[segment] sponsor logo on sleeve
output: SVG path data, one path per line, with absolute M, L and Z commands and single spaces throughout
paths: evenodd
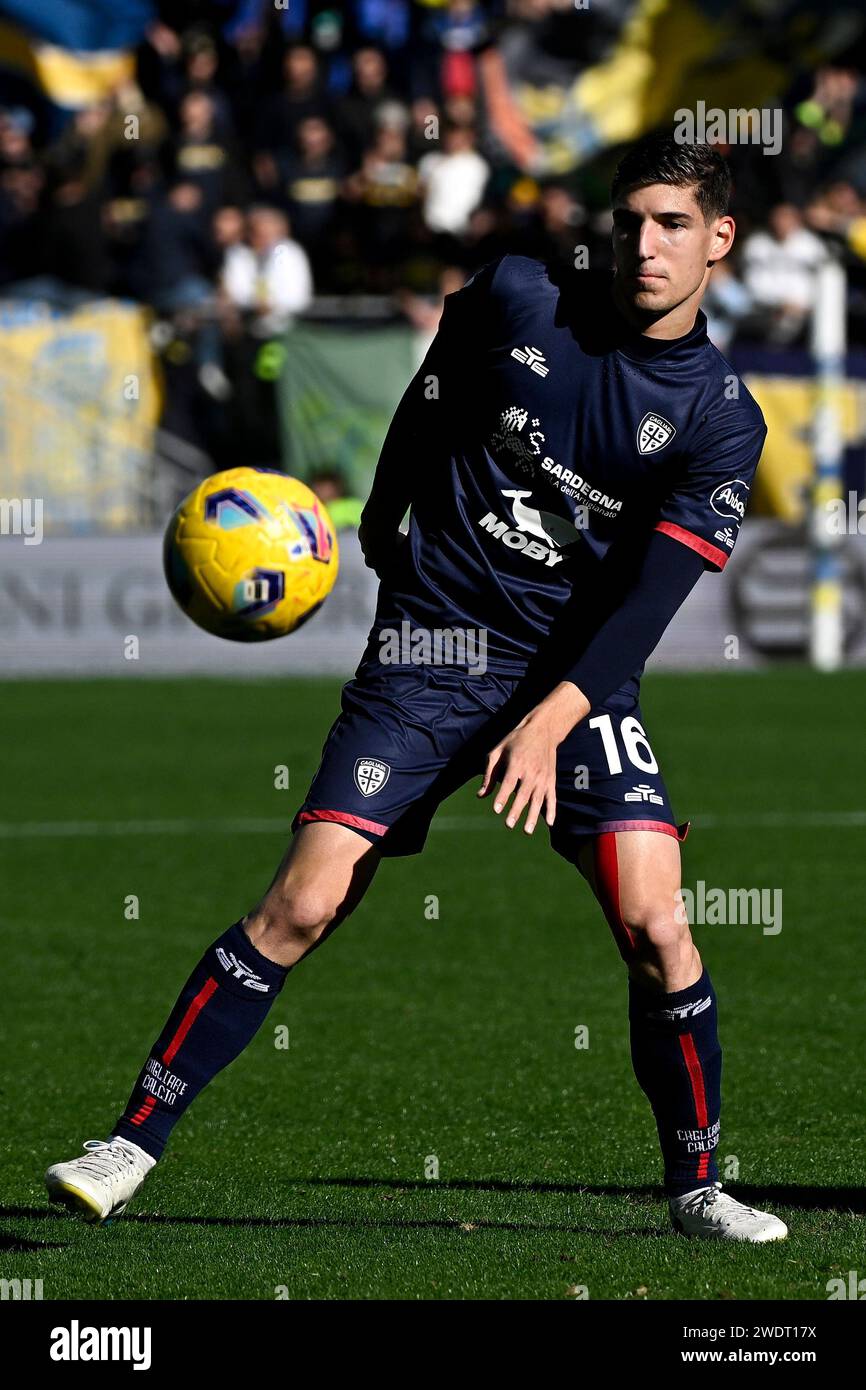
M 740 522 L 744 518 L 748 498 L 749 486 L 739 479 L 734 479 L 719 485 L 712 493 L 710 501 L 713 510 L 719 515 L 725 518 L 730 518 Z

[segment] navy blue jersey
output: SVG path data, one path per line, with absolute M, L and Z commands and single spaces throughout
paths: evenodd
M 383 578 L 369 652 L 373 656 L 379 630 L 408 621 L 413 628 L 470 628 L 487 632 L 487 669 L 505 675 L 520 675 L 537 651 L 555 645 L 571 662 L 620 603 L 633 582 L 653 530 L 660 530 L 700 554 L 707 569 L 722 570 L 735 544 L 767 430 L 759 406 L 706 335 L 706 317 L 700 311 L 690 333 L 670 341 L 639 335 L 613 307 L 609 276 L 595 281 L 584 271 L 562 272 L 522 256 L 506 256 L 477 272 L 460 291 L 448 296 L 436 338 L 398 409 L 384 446 L 374 491 L 382 498 L 390 487 L 411 504 L 409 537 Z

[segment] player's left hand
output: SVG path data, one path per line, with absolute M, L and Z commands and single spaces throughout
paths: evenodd
M 408 541 L 408 536 L 397 528 L 389 526 L 381 527 L 364 512 L 358 531 L 358 536 L 366 566 L 374 571 L 379 579 L 383 579 L 400 554 L 401 547 Z
M 524 831 L 532 835 L 542 808 L 547 826 L 553 826 L 556 812 L 556 753 L 559 744 L 570 730 L 589 712 L 590 703 L 574 682 L 561 683 L 517 725 L 515 729 L 495 746 L 488 755 L 484 777 L 478 796 L 487 797 L 497 783 L 502 783 L 493 806 L 499 815 L 514 793 L 514 799 L 506 818 L 507 828 L 514 828 L 523 812 L 528 807 Z

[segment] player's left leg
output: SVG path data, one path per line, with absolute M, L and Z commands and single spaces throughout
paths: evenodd
M 676 829 L 660 821 L 658 828 L 606 830 L 590 838 L 577 853 L 576 862 L 596 894 L 628 970 L 631 1055 L 635 1074 L 654 1111 L 664 1163 L 666 1189 L 674 1228 L 683 1234 L 761 1242 L 785 1238 L 788 1228 L 774 1216 L 745 1206 L 721 1190 L 715 1156 L 720 1127 L 722 1055 L 718 1037 L 716 997 L 710 977 L 693 942 L 680 894 L 680 849 Z
M 719 1134 L 721 1054 L 717 1036 L 715 995 L 676 898 L 680 883 L 680 850 L 676 836 L 639 829 L 603 832 L 587 839 L 579 852 L 578 865 L 597 897 L 628 972 L 631 1055 L 636 1076 L 654 1111 L 665 1165 L 665 1188 L 670 1197 L 718 1179 L 714 1153 Z
M 550 842 L 556 850 L 581 870 L 595 892 L 628 969 L 631 1051 L 635 1073 L 654 1110 L 664 1162 L 666 1191 L 675 1228 L 689 1234 L 755 1241 L 783 1238 L 787 1228 L 773 1216 L 752 1211 L 721 1191 L 714 1154 L 719 1138 L 721 1064 L 715 991 L 691 937 L 680 894 L 680 844 L 689 826 L 677 826 L 657 761 L 643 726 L 636 681 L 630 681 L 572 731 L 557 752 L 557 809 Z

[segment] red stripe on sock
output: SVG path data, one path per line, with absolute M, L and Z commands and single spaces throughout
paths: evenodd
M 696 1121 L 698 1128 L 706 1128 L 708 1123 L 705 1088 L 702 1069 L 692 1034 L 688 1033 L 680 1035 L 680 1042 L 690 1081 L 694 1103 Z M 707 1177 L 711 1153 L 703 1151 L 699 1156 L 696 1178 Z
M 163 1055 L 163 1061 L 167 1066 L 171 1063 L 198 1015 L 216 990 L 218 986 L 216 980 L 209 977 L 200 991 L 191 1002 L 181 1023 Z
M 691 1033 L 680 1034 L 680 1043 L 688 1071 L 694 1102 L 697 1127 L 704 1129 L 707 1125 L 707 1114 L 706 1099 L 702 1069 Z
M 136 1126 L 140 1126 L 150 1114 L 156 1105 L 156 1098 L 153 1096 L 148 1096 L 138 1111 L 130 1118 L 129 1123 Z

